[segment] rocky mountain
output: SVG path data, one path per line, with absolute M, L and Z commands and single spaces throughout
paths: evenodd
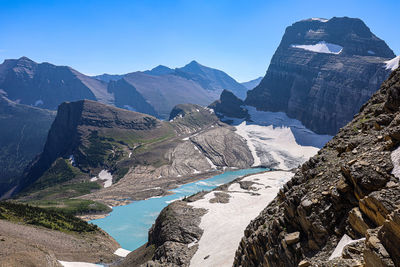
M 264 77 L 259 77 L 257 78 L 246 82 L 240 83 L 244 86 L 249 90 L 253 89 L 257 86 L 258 86 L 261 81 L 263 78 Z
M 181 68 L 175 69 L 175 74 L 191 80 L 195 81 L 207 90 L 215 92 L 219 95 L 224 89 L 232 91 L 236 95 L 240 98 L 244 99 L 246 95 L 247 88 L 241 84 L 236 81 L 226 73 L 222 71 L 204 66 L 200 64 L 196 61 L 193 61 Z
M 92 77 L 98 80 L 103 81 L 107 83 L 111 81 L 116 81 L 124 77 L 122 76 L 124 75 L 114 74 L 107 74 L 105 73 L 100 75 L 94 76 Z
M 22 58 L 14 60 L 6 60 L 0 66 L 0 87 L 6 94 L 10 100 L 18 102 L 22 104 L 35 106 L 50 109 L 56 109 L 58 105 L 64 101 L 72 101 L 82 99 L 90 99 L 94 100 L 98 97 L 107 102 L 110 98 L 100 92 L 106 91 L 107 85 L 95 79 L 89 80 L 85 79 L 84 75 L 77 72 L 66 66 L 57 66 L 47 63 L 43 63 L 39 64 L 23 56 Z
M 379 87 L 392 71 L 386 68 L 385 62 L 395 57 L 393 52 L 384 41 L 375 36 L 365 24 L 359 19 L 345 17 L 339 18 L 335 17 L 328 20 L 322 19 L 310 19 L 297 22 L 287 28 L 279 46 L 272 59 L 266 75 L 258 86 L 248 92 L 245 103 L 260 110 L 285 112 L 288 116 L 299 120 L 308 128 L 318 133 L 334 134 L 351 119 L 359 109 Z
M 218 96 L 215 96 L 197 83 L 191 80 L 172 74 L 158 75 L 148 74 L 141 72 L 135 72 L 124 75 L 123 79 L 140 93 L 155 110 L 160 118 L 167 119 L 173 107 L 178 104 L 187 103 L 191 103 L 205 106 L 211 103 Z M 119 90 L 119 88 L 115 88 L 115 90 Z
M 226 89 L 232 91 L 238 96 L 244 98 L 246 94 L 247 88 L 236 81 L 223 71 L 204 66 L 195 61 L 193 61 L 183 67 L 174 69 L 161 65 L 149 70 L 141 72 L 134 72 L 123 75 L 111 75 L 105 74 L 93 77 L 97 79 L 109 82 L 110 80 L 123 79 L 126 83 L 118 80 L 119 84 L 113 84 L 113 90 L 109 92 L 117 92 L 121 90 L 118 85 L 125 87 L 127 82 L 134 87 L 134 90 L 138 91 L 146 101 L 155 111 L 155 113 L 149 113 L 148 111 L 139 109 L 134 105 L 123 104 L 127 106 L 117 105 L 124 108 L 128 106 L 137 111 L 151 114 L 163 119 L 167 119 L 172 108 L 178 104 L 191 103 L 206 106 L 218 98 L 221 92 Z
M 18 183 L 18 180 L 24 169 L 33 158 L 42 151 L 44 144 L 46 140 L 48 131 L 56 115 L 54 111 L 47 110 L 16 103 L 8 99 L 3 95 L 0 94 L 0 182 L 0 197 L 4 194 Z
M 171 204 L 162 211 L 149 232 L 149 240 L 147 244 L 129 254 L 120 266 L 214 266 L 367 266 L 399 266 L 400 256 L 397 244 L 400 240 L 399 204 L 400 152 L 400 69 L 393 72 L 390 77 L 345 127 L 315 155 L 298 168 L 291 170 L 269 171 L 239 178 L 210 192 L 202 192 Z M 246 220 L 251 221 L 246 229 Z M 250 217 L 259 214 L 256 218 Z
M 161 121 L 152 116 L 109 106 L 93 101 L 84 100 L 60 105 L 55 119 L 52 125 L 43 151 L 27 169 L 22 180 L 14 191 L 14 195 L 19 192 L 17 200 L 41 206 L 56 206 L 62 202 L 68 209 L 80 214 L 84 213 L 109 212 L 109 208 L 101 203 L 114 206 L 124 203 L 125 199 L 134 200 L 167 193 L 169 188 L 173 188 L 176 184 L 190 181 L 201 175 L 212 175 L 225 167 L 246 168 L 251 166 L 254 161 L 252 155 L 243 138 L 235 133 L 234 128 L 221 122 L 209 108 L 191 104 L 180 105 L 174 108 L 169 121 Z
M 170 74 L 174 72 L 174 70 L 168 67 L 161 65 L 158 66 L 150 70 L 144 71 L 144 73 L 152 75 L 163 75 Z
M 283 188 L 278 195 L 248 227 L 236 253 L 234 266 L 399 266 L 400 256 L 397 244 L 400 240 L 399 205 L 399 169 L 400 79 L 400 70 L 396 69 L 382 86 L 361 109 L 352 121 L 340 130 L 338 134 L 320 151 L 300 168 L 295 175 Z
M 213 109 L 220 118 L 224 118 L 228 117 L 235 118 L 248 118 L 249 116 L 247 109 L 244 108 L 244 101 L 235 96 L 233 93 L 227 90 L 224 90 L 221 94 L 220 99 L 216 101 L 209 105 L 209 107 Z
M 47 63 L 37 63 L 23 56 L 22 58 L 14 60 L 6 60 L 0 66 L 0 87 L 10 100 L 23 104 L 49 109 L 57 109 L 58 105 L 66 101 L 75 101 L 84 99 L 95 100 L 105 104 L 114 105 L 123 108 L 130 108 L 142 112 L 147 112 L 150 114 L 156 114 L 154 109 L 137 91 L 134 87 L 123 82 L 115 81 L 117 76 L 104 75 L 102 76 L 107 82 L 87 76 L 67 66 L 58 66 Z

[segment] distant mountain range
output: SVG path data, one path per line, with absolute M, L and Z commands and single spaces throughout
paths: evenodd
M 134 72 L 122 75 L 116 75 L 104 74 L 92 77 L 104 82 L 117 81 L 122 79 L 135 88 L 154 109 L 156 113 L 150 113 L 161 118 L 167 118 L 173 106 L 183 103 L 192 103 L 202 105 L 207 105 L 218 98 L 220 94 L 223 90 L 229 90 L 239 97 L 244 99 L 247 91 L 247 87 L 239 83 L 227 74 L 222 71 L 204 66 L 195 61 L 193 61 L 183 67 L 174 69 L 161 65 L 149 70 L 141 72 Z M 121 107 L 144 112 L 133 105 L 127 105 Z M 113 89 L 118 92 L 118 85 Z
M 171 111 L 177 104 L 191 103 L 206 106 L 218 98 L 223 89 L 230 89 L 238 95 L 245 96 L 246 88 L 222 71 L 203 66 L 194 61 L 181 68 L 173 69 L 163 66 L 159 66 L 151 70 L 142 72 L 134 72 L 123 75 L 111 75 L 105 74 L 94 77 L 87 76 L 67 66 L 58 66 L 48 63 L 37 63 L 26 57 L 6 60 L 0 66 L 0 120 L 2 127 L 0 128 L 1 146 L 0 165 L 1 169 L 0 174 L 1 194 L 10 189 L 21 174 L 26 166 L 35 156 L 41 152 L 50 126 L 54 119 L 56 110 L 61 103 L 77 101 L 82 99 L 95 100 L 101 103 L 147 114 L 163 119 L 168 119 Z
M 150 114 L 163 119 L 167 119 L 171 110 L 176 104 L 189 103 L 207 105 L 218 98 L 220 93 L 225 89 L 229 90 L 241 97 L 245 97 L 247 89 L 228 75 L 222 71 L 207 67 L 193 61 L 181 68 L 171 69 L 164 66 L 159 66 L 151 70 L 142 72 L 134 72 L 122 75 L 115 75 L 105 74 L 93 77 L 85 75 L 67 66 L 58 66 L 48 63 L 37 63 L 26 57 L 16 59 L 6 60 L 0 66 L 0 87 L 8 99 L 27 105 L 54 110 L 63 102 L 83 99 L 96 100 L 102 103 Z

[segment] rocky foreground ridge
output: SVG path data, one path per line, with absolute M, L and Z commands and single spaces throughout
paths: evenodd
M 359 19 L 345 17 L 341 18 L 334 17 L 328 20 L 322 19 L 310 19 L 297 22 L 287 28 L 279 46 L 272 59 L 267 72 L 260 84 L 252 90 L 248 91 L 245 103 L 260 110 L 285 112 L 288 116 L 299 120 L 308 128 L 317 133 L 334 135 L 342 127 L 351 120 L 365 102 L 378 90 L 380 85 L 390 75 L 391 69 L 386 69 L 385 62 L 395 57 L 393 52 L 384 41 L 375 36 L 365 24 Z
M 375 266 L 400 266 L 400 210 L 399 154 L 400 132 L 400 69 L 391 74 L 389 78 L 361 109 L 351 122 L 341 129 L 337 135 L 315 156 L 305 163 L 295 175 L 283 188 L 278 195 L 247 228 L 235 256 L 234 266 Z M 339 241 L 346 246 L 342 249 L 337 247 Z

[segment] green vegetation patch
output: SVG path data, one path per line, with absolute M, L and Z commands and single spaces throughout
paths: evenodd
M 38 207 L 34 207 L 29 205 L 11 202 L 1 201 L 0 204 L 0 219 L 5 219 L 14 222 L 21 222 L 27 224 L 45 227 L 46 228 L 66 232 L 76 232 L 80 233 L 87 232 L 92 232 L 98 230 L 98 226 L 90 224 L 70 214 L 67 214 L 62 212 L 58 212 L 54 210 L 44 209 Z
M 81 164 L 89 166 L 94 167 L 102 166 L 105 160 L 109 153 L 113 148 L 113 146 L 109 143 L 114 140 L 111 138 L 107 138 L 100 136 L 99 137 L 98 131 L 92 131 L 89 136 L 88 139 L 89 143 L 88 147 L 84 147 L 83 151 L 84 151 L 85 155 L 84 160 L 82 160 Z
M 101 185 L 95 182 L 83 181 L 79 181 L 75 183 L 66 184 L 62 184 L 47 188 L 34 193 L 30 195 L 30 199 L 41 200 L 48 200 L 64 198 L 71 198 L 83 195 L 88 194 L 95 190 L 101 189 Z
M 30 202 L 30 204 L 38 207 L 56 211 L 71 215 L 76 215 L 96 213 L 101 213 L 110 212 L 111 208 L 104 204 L 90 200 L 82 199 L 59 199 L 55 200 L 42 200 L 34 201 Z
M 69 164 L 68 160 L 62 158 L 58 158 L 46 172 L 29 188 L 29 191 L 35 191 L 40 190 L 69 181 L 73 179 L 82 174 L 79 169 L 74 167 Z

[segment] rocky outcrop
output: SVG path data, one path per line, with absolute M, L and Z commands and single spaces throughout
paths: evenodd
M 283 188 L 278 195 L 248 227 L 236 253 L 234 266 L 322 266 L 332 266 L 339 262 L 345 266 L 357 266 L 344 264 L 345 260 L 353 259 L 353 263 L 357 262 L 366 266 L 397 266 L 400 260 L 397 243 L 400 237 L 398 208 L 400 204 L 400 184 L 398 175 L 393 170 L 400 164 L 392 155 L 400 143 L 399 133 L 400 115 L 399 104 L 400 70 L 396 70 L 364 106 L 351 122 L 340 130 L 338 134 L 315 156 L 305 163 L 292 179 Z M 365 238 L 360 241 L 364 245 L 352 248 L 357 257 L 343 251 L 341 258 L 329 259 L 339 242 L 345 234 L 354 239 Z M 299 232 L 299 238 L 292 242 L 287 243 L 286 236 Z
M 245 119 L 249 117 L 247 110 L 243 107 L 244 103 L 242 100 L 235 96 L 232 92 L 225 90 L 221 93 L 220 99 L 214 102 L 210 105 L 209 104 L 209 108 L 211 108 L 216 112 L 217 116 L 225 116 L 235 118 L 241 118 Z
M 287 28 L 281 42 L 272 59 L 265 77 L 257 87 L 248 92 L 245 103 L 265 111 L 281 111 L 286 112 L 288 116 L 299 120 L 308 128 L 317 133 L 335 135 L 340 128 L 344 126 L 379 87 L 388 76 L 391 70 L 386 70 L 384 62 L 395 57 L 394 53 L 382 40 L 375 36 L 365 24 L 359 19 L 334 17 L 329 20 L 319 19 L 304 20 L 295 23 Z

